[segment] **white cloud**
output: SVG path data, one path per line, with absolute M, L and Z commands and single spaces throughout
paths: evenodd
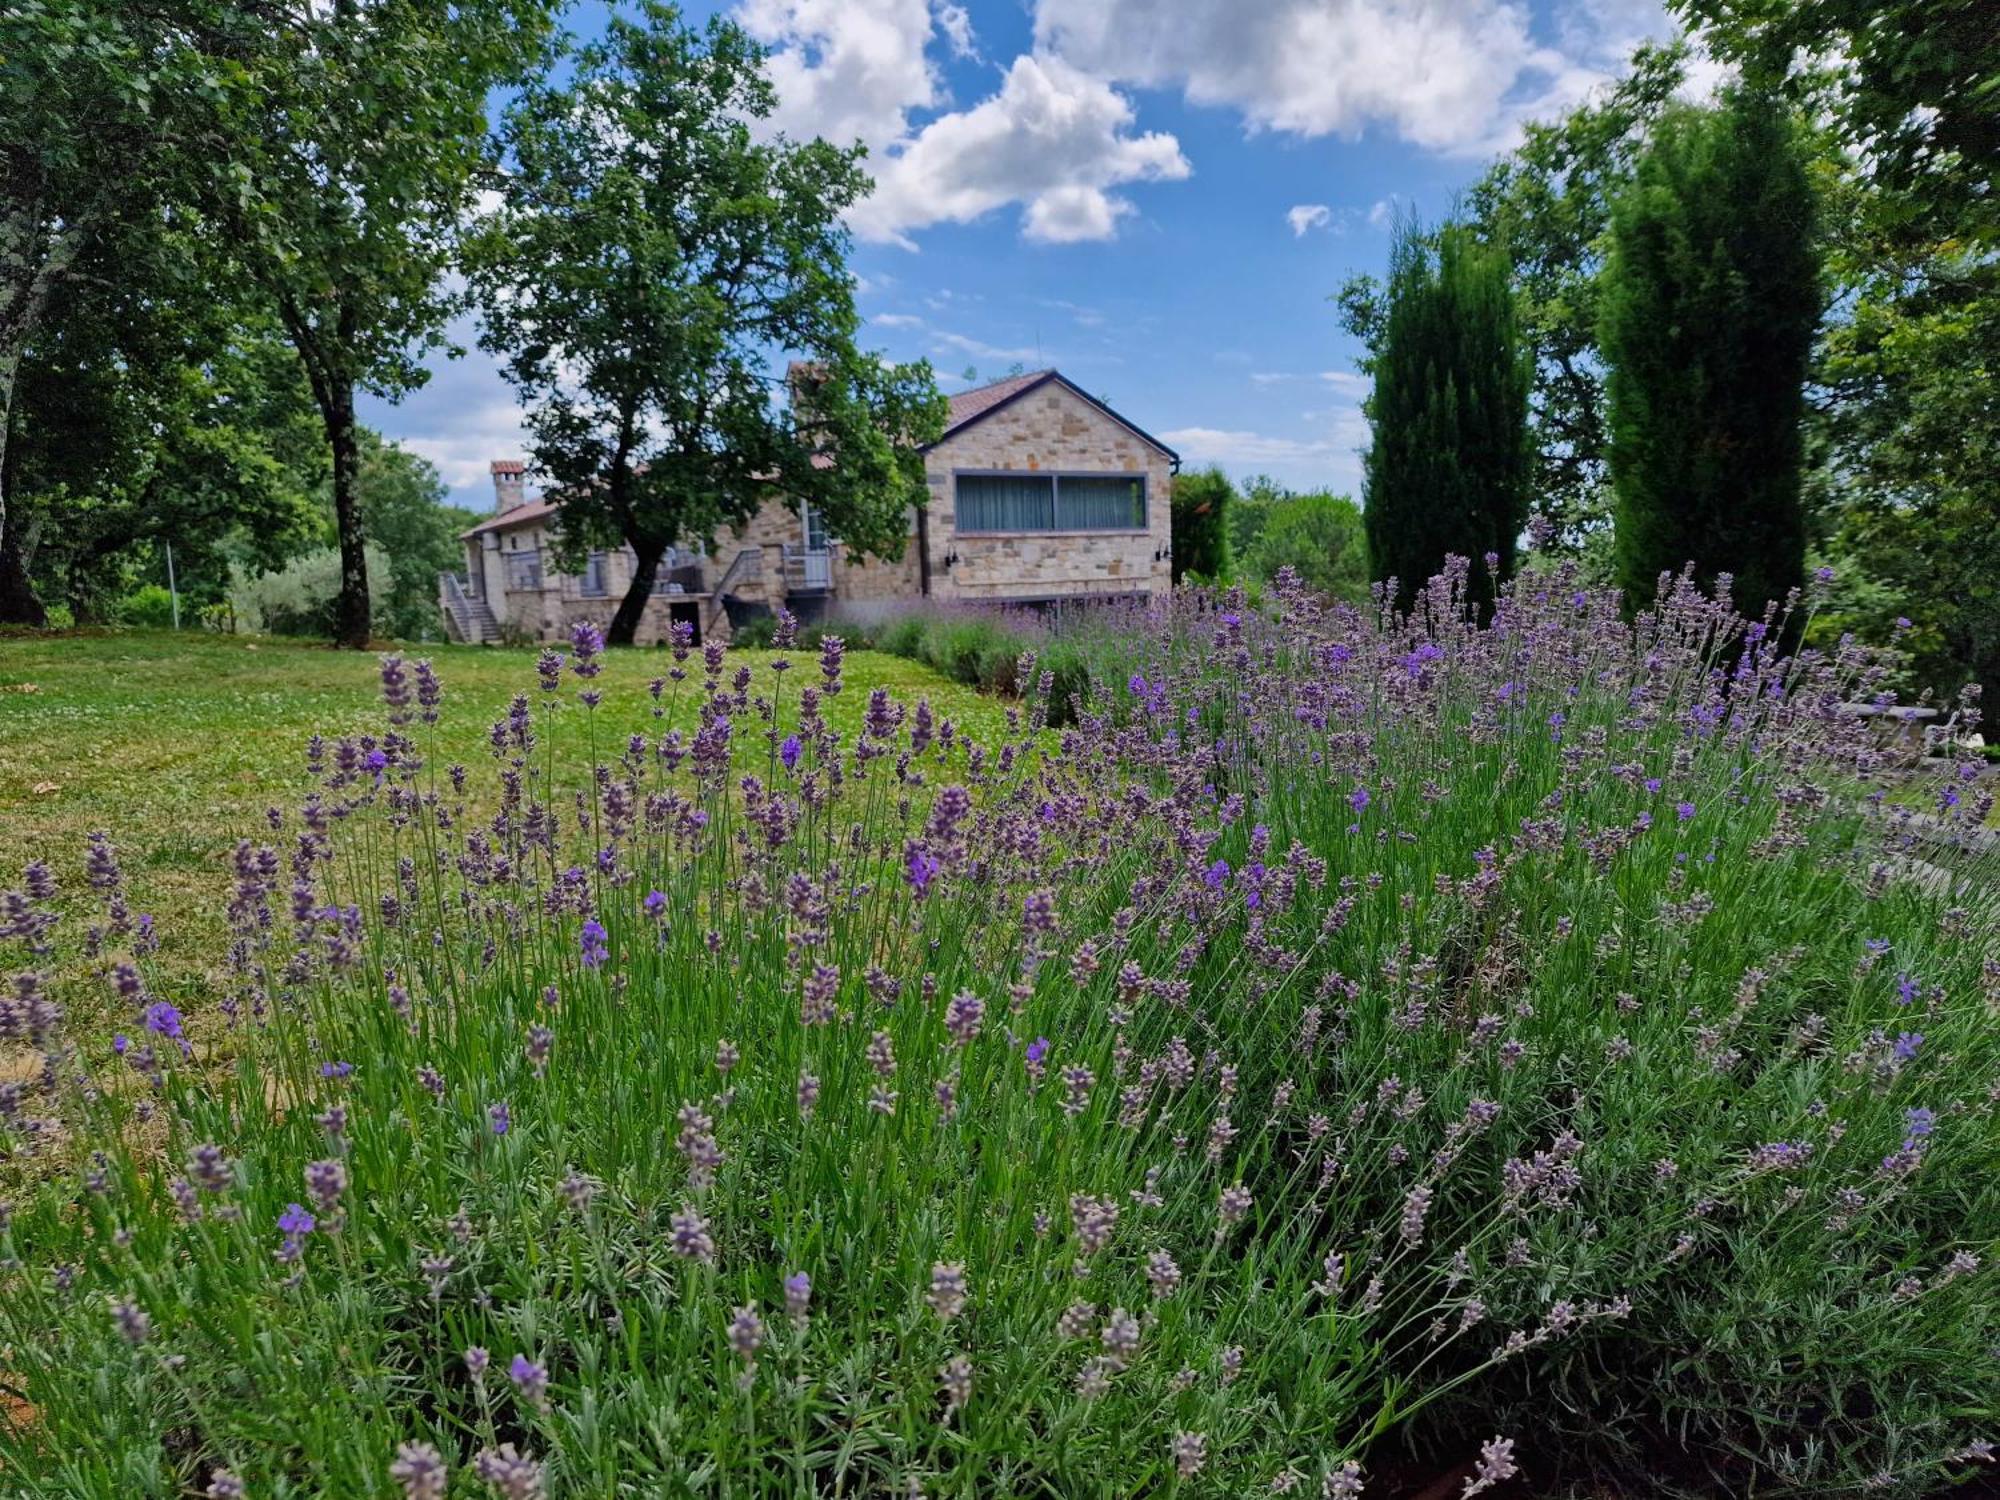
M 915 329 L 923 326 L 923 319 L 907 314 L 886 313 L 872 316 L 868 321 L 879 326 L 895 329 Z
M 1524 112 L 1540 113 L 1576 97 L 1623 59 L 1634 39 L 1665 30 L 1657 0 L 1570 0 L 1558 9 L 1554 45 L 1534 36 L 1528 6 L 1503 0 L 1139 0 L 1037 0 L 1036 46 L 1101 77 L 1142 87 L 1179 88 L 1192 104 L 1235 109 L 1250 127 L 1311 137 L 1358 134 L 1370 126 L 1383 126 L 1416 145 L 1446 153 L 1479 154 L 1509 143 Z
M 1361 477 L 1360 455 L 1369 438 L 1366 420 L 1356 405 L 1342 405 L 1326 410 L 1305 411 L 1298 415 L 1306 436 L 1287 436 L 1247 429 L 1189 426 L 1159 434 L 1189 465 L 1219 464 L 1239 477 L 1265 472 L 1296 489 L 1322 488 L 1359 497 Z
M 1096 328 L 1104 326 L 1108 320 L 1101 311 L 1063 299 L 1043 298 L 1042 305 L 1068 313 L 1077 325 L 1087 328 Z
M 772 49 L 766 67 L 779 99 L 772 126 L 797 138 L 822 136 L 841 145 L 860 139 L 874 151 L 904 135 L 910 111 L 938 108 L 947 103 L 944 82 L 925 54 L 934 20 L 927 0 L 741 0 L 735 15 L 752 36 Z
M 1319 378 L 1340 395 L 1358 401 L 1367 395 L 1371 388 L 1370 378 L 1357 372 L 1335 370 L 1321 372 Z
M 1130 103 L 1110 86 L 1054 57 L 1023 56 L 1015 58 L 998 92 L 971 109 L 938 117 L 875 166 L 877 191 L 851 215 L 856 232 L 865 238 L 908 245 L 908 232 L 942 222 L 969 223 L 1011 203 L 1025 204 L 1021 227 L 1028 238 L 1057 244 L 1110 237 L 1133 205 L 1112 190 L 1129 183 L 1184 179 L 1191 170 L 1174 137 L 1160 132 L 1132 133 L 1134 114 Z
M 1335 446 L 1331 441 L 1320 439 L 1298 439 L 1265 435 L 1241 429 L 1221 429 L 1197 426 L 1169 430 L 1161 434 L 1163 440 L 1178 451 L 1184 460 L 1254 466 L 1320 457 L 1335 452 Z
M 976 359 L 1003 362 L 1040 362 L 1042 351 L 1033 347 L 1001 347 L 956 332 L 936 331 L 932 336 L 938 351 L 969 355 Z
M 965 7 L 950 0 L 938 0 L 934 11 L 938 29 L 945 37 L 955 57 L 977 59 L 979 53 L 969 14 Z
M 1330 206 L 1323 204 L 1298 204 L 1287 210 L 1286 219 L 1295 237 L 1302 237 L 1312 229 L 1327 227 L 1332 217 Z
M 1381 229 L 1389 227 L 1392 223 L 1400 200 L 1393 195 L 1376 201 L 1367 212 L 1367 221 L 1372 228 Z

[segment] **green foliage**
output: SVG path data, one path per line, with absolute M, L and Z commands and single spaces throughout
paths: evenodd
M 328 451 L 343 582 L 334 633 L 344 645 L 363 645 L 372 629 L 360 486 L 361 442 L 354 406 L 357 389 L 394 397 L 424 382 L 423 356 L 444 347 L 449 303 L 442 284 L 488 159 L 487 100 L 493 89 L 514 79 L 539 50 L 548 27 L 551 0 L 415 0 L 369 5 L 340 1 L 290 12 L 282 25 L 258 24 L 246 53 L 220 74 L 220 125 L 209 148 L 191 155 L 189 169 L 201 205 L 233 258 L 271 306 L 296 350 L 319 409 Z
M 240 568 L 232 571 L 229 599 L 238 628 L 255 633 L 326 638 L 334 636 L 343 592 L 344 566 L 341 553 L 332 547 L 301 555 L 278 570 L 254 573 Z M 385 586 L 392 572 L 388 556 L 371 542 L 365 554 L 371 598 L 379 609 L 385 598 Z
M 1527 521 L 1531 455 L 1527 427 L 1531 366 L 1522 348 L 1506 254 L 1481 242 L 1463 225 L 1448 225 L 1429 242 L 1413 222 L 1399 226 L 1368 413 L 1374 435 L 1364 461 L 1368 555 L 1374 578 L 1398 580 L 1398 606 L 1408 607 L 1418 589 L 1455 555 L 1471 560 L 1470 597 L 1490 603 L 1496 581 L 1511 576 L 1520 532 Z
M 1661 120 L 1632 183 L 1614 206 L 1612 247 L 1600 306 L 1617 506 L 1616 574 L 1634 608 L 1653 598 L 1659 577 L 1691 562 L 1703 583 L 1730 573 L 1737 607 L 1753 616 L 1803 582 L 1805 529 L 1801 500 L 1803 386 L 1822 299 L 1813 232 L 1814 200 L 1796 130 L 1785 107 L 1764 95 L 1739 90 L 1719 110 L 1676 109 Z
M 1232 512 L 1237 502 L 1236 490 L 1218 465 L 1180 473 L 1172 480 L 1172 579 L 1177 585 L 1191 572 L 1210 582 L 1227 581 L 1232 573 L 1231 530 L 1233 522 Z
M 44 597 L 61 599 L 86 620 L 110 610 L 137 574 L 163 584 L 162 543 L 173 545 L 178 583 L 189 600 L 212 603 L 226 590 L 230 562 L 270 566 L 318 539 L 320 524 L 310 493 L 326 472 L 315 445 L 316 416 L 296 362 L 269 316 L 216 278 L 216 264 L 199 243 L 167 227 L 164 217 L 95 238 L 51 297 L 39 332 L 26 351 L 7 460 L 16 537 L 27 572 Z
M 118 616 L 121 623 L 134 627 L 155 629 L 168 628 L 174 624 L 174 601 L 169 589 L 155 584 L 146 584 L 131 592 L 119 603 Z
M 30 0 L 0 8 L 0 559 L 0 585 L 17 595 L 22 587 L 19 551 L 9 539 L 12 477 L 7 457 L 17 380 L 28 347 L 38 334 L 52 298 L 82 275 L 84 261 L 131 221 L 151 219 L 173 163 L 204 124 L 215 76 L 202 49 L 228 30 L 236 9 L 224 0 L 194 0 L 170 8 L 123 3 L 119 0 Z M 0 599 L 18 611 L 24 598 Z
M 1369 578 L 1366 536 L 1362 513 L 1350 498 L 1325 492 L 1294 493 L 1264 482 L 1242 504 L 1260 513 L 1249 531 L 1252 537 L 1241 559 L 1245 574 L 1267 584 L 1276 580 L 1282 568 L 1290 567 L 1308 588 L 1330 599 L 1358 602 L 1368 597 Z
M 480 519 L 467 510 L 444 505 L 446 489 L 433 464 L 369 430 L 362 429 L 359 492 L 366 533 L 387 559 L 386 594 L 374 604 L 378 631 L 402 639 L 436 639 L 441 632 L 437 595 L 437 574 L 464 568 L 464 552 L 457 535 Z
M 1751 82 L 1785 89 L 1830 115 L 1846 148 L 1867 161 L 1869 176 L 1883 193 L 1905 235 L 1921 240 L 1956 239 L 1993 249 L 2000 240 L 2000 200 L 1992 190 L 2000 162 L 2000 49 L 1990 0 L 1670 0 L 1670 7 L 1702 30 L 1705 43 L 1718 55 L 1741 66 Z
M 1599 275 L 1608 243 L 1612 202 L 1628 181 L 1651 128 L 1685 80 L 1686 49 L 1678 46 L 1641 46 L 1624 76 L 1559 120 L 1526 122 L 1521 145 L 1499 159 L 1469 190 L 1464 219 L 1479 240 L 1505 246 L 1511 261 L 1522 335 L 1534 361 L 1530 422 L 1534 459 L 1531 492 L 1533 514 L 1545 525 L 1550 549 L 1572 555 L 1601 550 L 1593 539 L 1608 531 L 1611 517 L 1602 364 L 1597 347 Z M 1373 276 L 1355 275 L 1337 293 L 1345 328 L 1369 348 L 1368 364 L 1379 349 L 1386 311 L 1383 289 Z
M 1236 502 L 1229 508 L 1228 521 L 1232 559 L 1241 562 L 1252 554 L 1268 518 L 1271 503 L 1293 493 L 1268 475 L 1258 474 L 1250 477 L 1244 484 Z
M 536 76 L 506 112 L 504 200 L 468 246 L 469 272 L 483 311 L 482 345 L 495 355 L 526 406 L 534 465 L 562 500 L 558 523 L 565 555 L 618 540 L 632 545 L 639 563 L 608 634 L 629 642 L 665 547 L 745 520 L 774 495 L 812 506 L 851 548 L 899 557 L 910 507 L 925 498 L 918 446 L 941 431 L 945 408 L 926 363 L 891 366 L 858 347 L 843 214 L 869 190 L 858 149 L 770 137 L 757 127 L 776 107 L 761 51 L 741 27 L 720 18 L 696 32 L 667 7 L 648 2 L 636 20 L 614 15 L 603 38 Z M 780 404 L 771 362 L 775 354 L 797 355 Z

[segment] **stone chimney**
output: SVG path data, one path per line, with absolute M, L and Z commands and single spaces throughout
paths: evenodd
M 496 497 L 496 514 L 503 514 L 526 503 L 525 480 L 525 465 L 521 460 L 504 459 L 493 461 L 490 466 Z

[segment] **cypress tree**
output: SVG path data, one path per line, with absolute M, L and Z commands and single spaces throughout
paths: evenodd
M 1531 457 L 1528 422 L 1531 371 L 1519 329 L 1508 260 L 1502 248 L 1478 241 L 1464 225 L 1448 225 L 1430 241 L 1412 224 L 1403 224 L 1392 255 L 1385 320 L 1373 367 L 1374 387 L 1368 408 L 1374 434 L 1364 462 L 1365 525 L 1373 578 L 1399 580 L 1398 607 L 1408 607 L 1416 593 L 1454 554 L 1472 559 L 1470 593 L 1483 610 L 1491 602 L 1495 578 L 1510 575 L 1528 510 Z M 1497 568 L 1489 570 L 1482 560 L 1497 555 Z
M 1606 365 L 1617 579 L 1632 609 L 1654 598 L 1659 576 L 1691 562 L 1704 585 L 1730 573 L 1736 607 L 1753 616 L 1803 581 L 1806 536 L 1802 502 L 1804 384 L 1821 298 L 1814 244 L 1814 198 L 1796 128 L 1781 104 L 1766 96 L 1738 90 L 1719 109 L 1680 108 L 1663 118 L 1630 186 L 1615 205 L 1601 306 L 1600 340 Z

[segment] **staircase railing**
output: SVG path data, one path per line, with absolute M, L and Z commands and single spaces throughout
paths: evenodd
M 439 572 L 438 577 L 440 590 L 447 610 L 458 627 L 460 639 L 472 640 L 470 604 L 459 576 L 450 572 Z
M 733 585 L 752 576 L 761 575 L 762 547 L 745 547 L 739 551 L 716 583 L 711 595 L 709 612 L 703 624 L 704 634 L 712 630 L 717 620 L 724 612 L 723 598 Z

